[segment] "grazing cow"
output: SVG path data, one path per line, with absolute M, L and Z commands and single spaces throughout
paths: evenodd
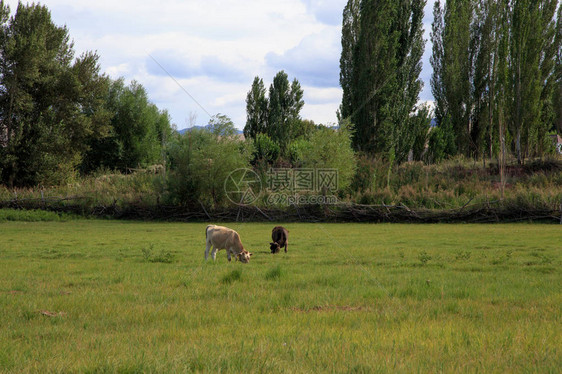
M 213 247 L 211 254 L 213 260 L 215 260 L 217 251 L 222 249 L 226 249 L 228 261 L 231 261 L 231 255 L 234 255 L 236 259 L 244 263 L 248 263 L 252 254 L 244 249 L 238 233 L 231 229 L 222 226 L 208 225 L 206 229 L 206 241 L 205 260 L 209 259 L 208 258 L 210 248 Z
M 281 250 L 279 249 L 284 246 L 285 253 L 287 253 L 288 241 L 288 230 L 281 226 L 276 226 L 272 231 L 272 241 L 274 242 L 270 243 L 270 247 L 271 253 L 277 253 Z

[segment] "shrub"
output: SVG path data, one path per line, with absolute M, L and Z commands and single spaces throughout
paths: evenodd
M 446 118 L 443 123 L 431 130 L 428 143 L 428 150 L 426 154 L 427 161 L 431 163 L 437 163 L 450 156 L 456 154 L 456 147 L 454 139 L 454 132 L 452 128 L 452 124 L 450 120 Z
M 280 155 L 280 148 L 268 135 L 259 133 L 254 140 L 253 164 L 255 164 L 262 160 L 270 164 L 274 163 L 278 159 Z
M 303 154 L 309 154 L 312 150 L 313 145 L 310 141 L 303 138 L 301 138 L 294 141 L 290 144 L 288 153 L 289 160 L 294 167 L 300 167 L 304 164 Z
M 321 127 L 310 136 L 310 146 L 303 146 L 301 157 L 303 167 L 310 168 L 325 168 L 336 169 L 338 173 L 338 190 L 345 190 L 351 183 L 352 179 L 355 174 L 356 165 L 354 153 L 351 147 L 352 125 L 344 122 L 337 130 L 325 127 Z
M 357 156 L 357 164 L 356 171 L 351 186 L 352 190 L 357 192 L 372 191 L 376 186 L 378 176 L 380 176 L 384 166 L 382 166 L 382 160 L 371 157 L 365 154 L 361 154 Z

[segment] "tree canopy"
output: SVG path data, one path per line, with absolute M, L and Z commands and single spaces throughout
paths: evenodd
M 433 51 L 431 62 L 433 68 L 432 91 L 436 101 L 436 114 L 438 125 L 447 128 L 450 123 L 458 152 L 471 157 L 492 157 L 507 145 L 521 164 L 525 158 L 544 154 L 548 147 L 547 134 L 556 128 L 557 89 L 560 47 L 560 7 L 556 0 L 472 0 L 468 1 L 448 0 L 443 4 L 439 1 L 435 2 L 432 32 Z
M 70 181 L 79 171 L 89 172 L 101 167 L 120 169 L 155 163 L 160 159 L 163 142 L 170 133 L 169 115 L 150 103 L 145 89 L 135 81 L 127 88 L 121 78 L 115 81 L 100 73 L 99 58 L 96 53 L 86 52 L 76 58 L 67 28 L 54 25 L 47 7 L 37 4 L 27 5 L 19 3 L 15 14 L 10 16 L 10 7 L 0 0 L 0 181 L 10 186 L 21 186 L 43 184 L 58 184 Z
M 248 93 L 246 101 L 247 105 L 247 121 L 244 130 L 245 137 L 256 138 L 259 133 L 266 135 L 279 146 L 282 154 L 287 153 L 290 142 L 307 131 L 307 124 L 303 122 L 300 116 L 300 112 L 304 104 L 303 95 L 303 91 L 300 84 L 296 78 L 290 83 L 288 76 L 284 71 L 280 71 L 275 76 L 272 83 L 269 88 L 269 94 L 267 98 L 262 78 L 255 77 L 251 88 Z
M 349 119 L 355 126 L 354 146 L 358 150 L 373 154 L 382 153 L 393 159 L 404 160 L 413 146 L 414 140 L 410 117 L 414 113 L 422 83 L 419 77 L 421 70 L 421 59 L 424 50 L 423 31 L 423 11 L 425 0 L 378 1 L 362 0 L 349 0 L 344 10 L 342 30 L 342 55 L 340 61 L 340 80 L 343 90 L 343 95 L 340 116 Z
M 104 105 L 104 101 L 108 86 L 108 78 L 100 74 L 97 54 L 88 52 L 75 59 L 73 47 L 66 28 L 53 25 L 49 9 L 38 4 L 26 5 L 19 3 L 16 13 L 10 17 L 10 8 L 1 0 L 0 7 L 0 136 L 2 140 L 0 151 L 1 181 L 9 185 L 56 184 L 72 177 L 87 150 L 87 139 L 103 137 L 108 133 L 110 115 Z

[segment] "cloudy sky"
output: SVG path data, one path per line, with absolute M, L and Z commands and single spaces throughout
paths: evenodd
M 261 76 L 268 88 L 274 75 L 280 70 L 285 70 L 291 80 L 296 77 L 303 86 L 305 105 L 301 113 L 302 117 L 326 124 L 336 122 L 336 112 L 341 100 L 341 89 L 339 85 L 339 61 L 341 49 L 341 15 L 347 0 L 167 0 L 154 1 L 133 0 L 44 0 L 39 2 L 48 7 L 56 24 L 68 26 L 77 54 L 87 51 L 97 51 L 103 71 L 113 78 L 124 77 L 126 81 L 137 80 L 147 89 L 150 99 L 161 109 L 167 109 L 179 130 L 190 126 L 190 116 L 196 115 L 196 124 L 207 124 L 210 115 L 221 113 L 230 116 L 238 128 L 243 128 L 245 121 L 245 99 L 254 77 Z M 425 86 L 420 98 L 423 101 L 432 99 L 429 86 L 431 71 L 429 63 L 430 43 L 426 47 L 422 76 Z M 425 20 L 426 40 L 429 36 L 433 0 L 428 0 Z M 7 0 L 13 13 L 17 7 L 17 0 Z

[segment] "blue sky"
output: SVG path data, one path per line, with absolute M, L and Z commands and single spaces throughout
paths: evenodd
M 341 89 L 339 85 L 339 61 L 341 49 L 341 15 L 347 0 L 165 0 L 156 1 L 130 0 L 45 0 L 39 2 L 48 7 L 56 24 L 68 26 L 77 54 L 87 51 L 97 51 L 103 71 L 113 78 L 124 77 L 126 81 L 137 80 L 147 89 L 150 99 L 161 109 L 167 109 L 178 129 L 186 128 L 193 124 L 207 124 L 210 115 L 221 113 L 230 116 L 238 128 L 243 128 L 245 121 L 245 99 L 254 77 L 259 74 L 268 87 L 278 70 L 286 70 L 290 79 L 297 78 L 303 87 L 305 104 L 301 113 L 303 117 L 323 124 L 336 123 L 336 112 L 341 100 Z M 427 42 L 422 75 L 425 85 L 420 101 L 432 100 L 429 84 L 431 72 L 429 61 L 431 45 Z M 429 39 L 433 0 L 428 0 L 425 19 L 426 39 Z M 17 6 L 17 0 L 6 1 L 14 13 Z M 196 115 L 196 121 L 189 120 Z

